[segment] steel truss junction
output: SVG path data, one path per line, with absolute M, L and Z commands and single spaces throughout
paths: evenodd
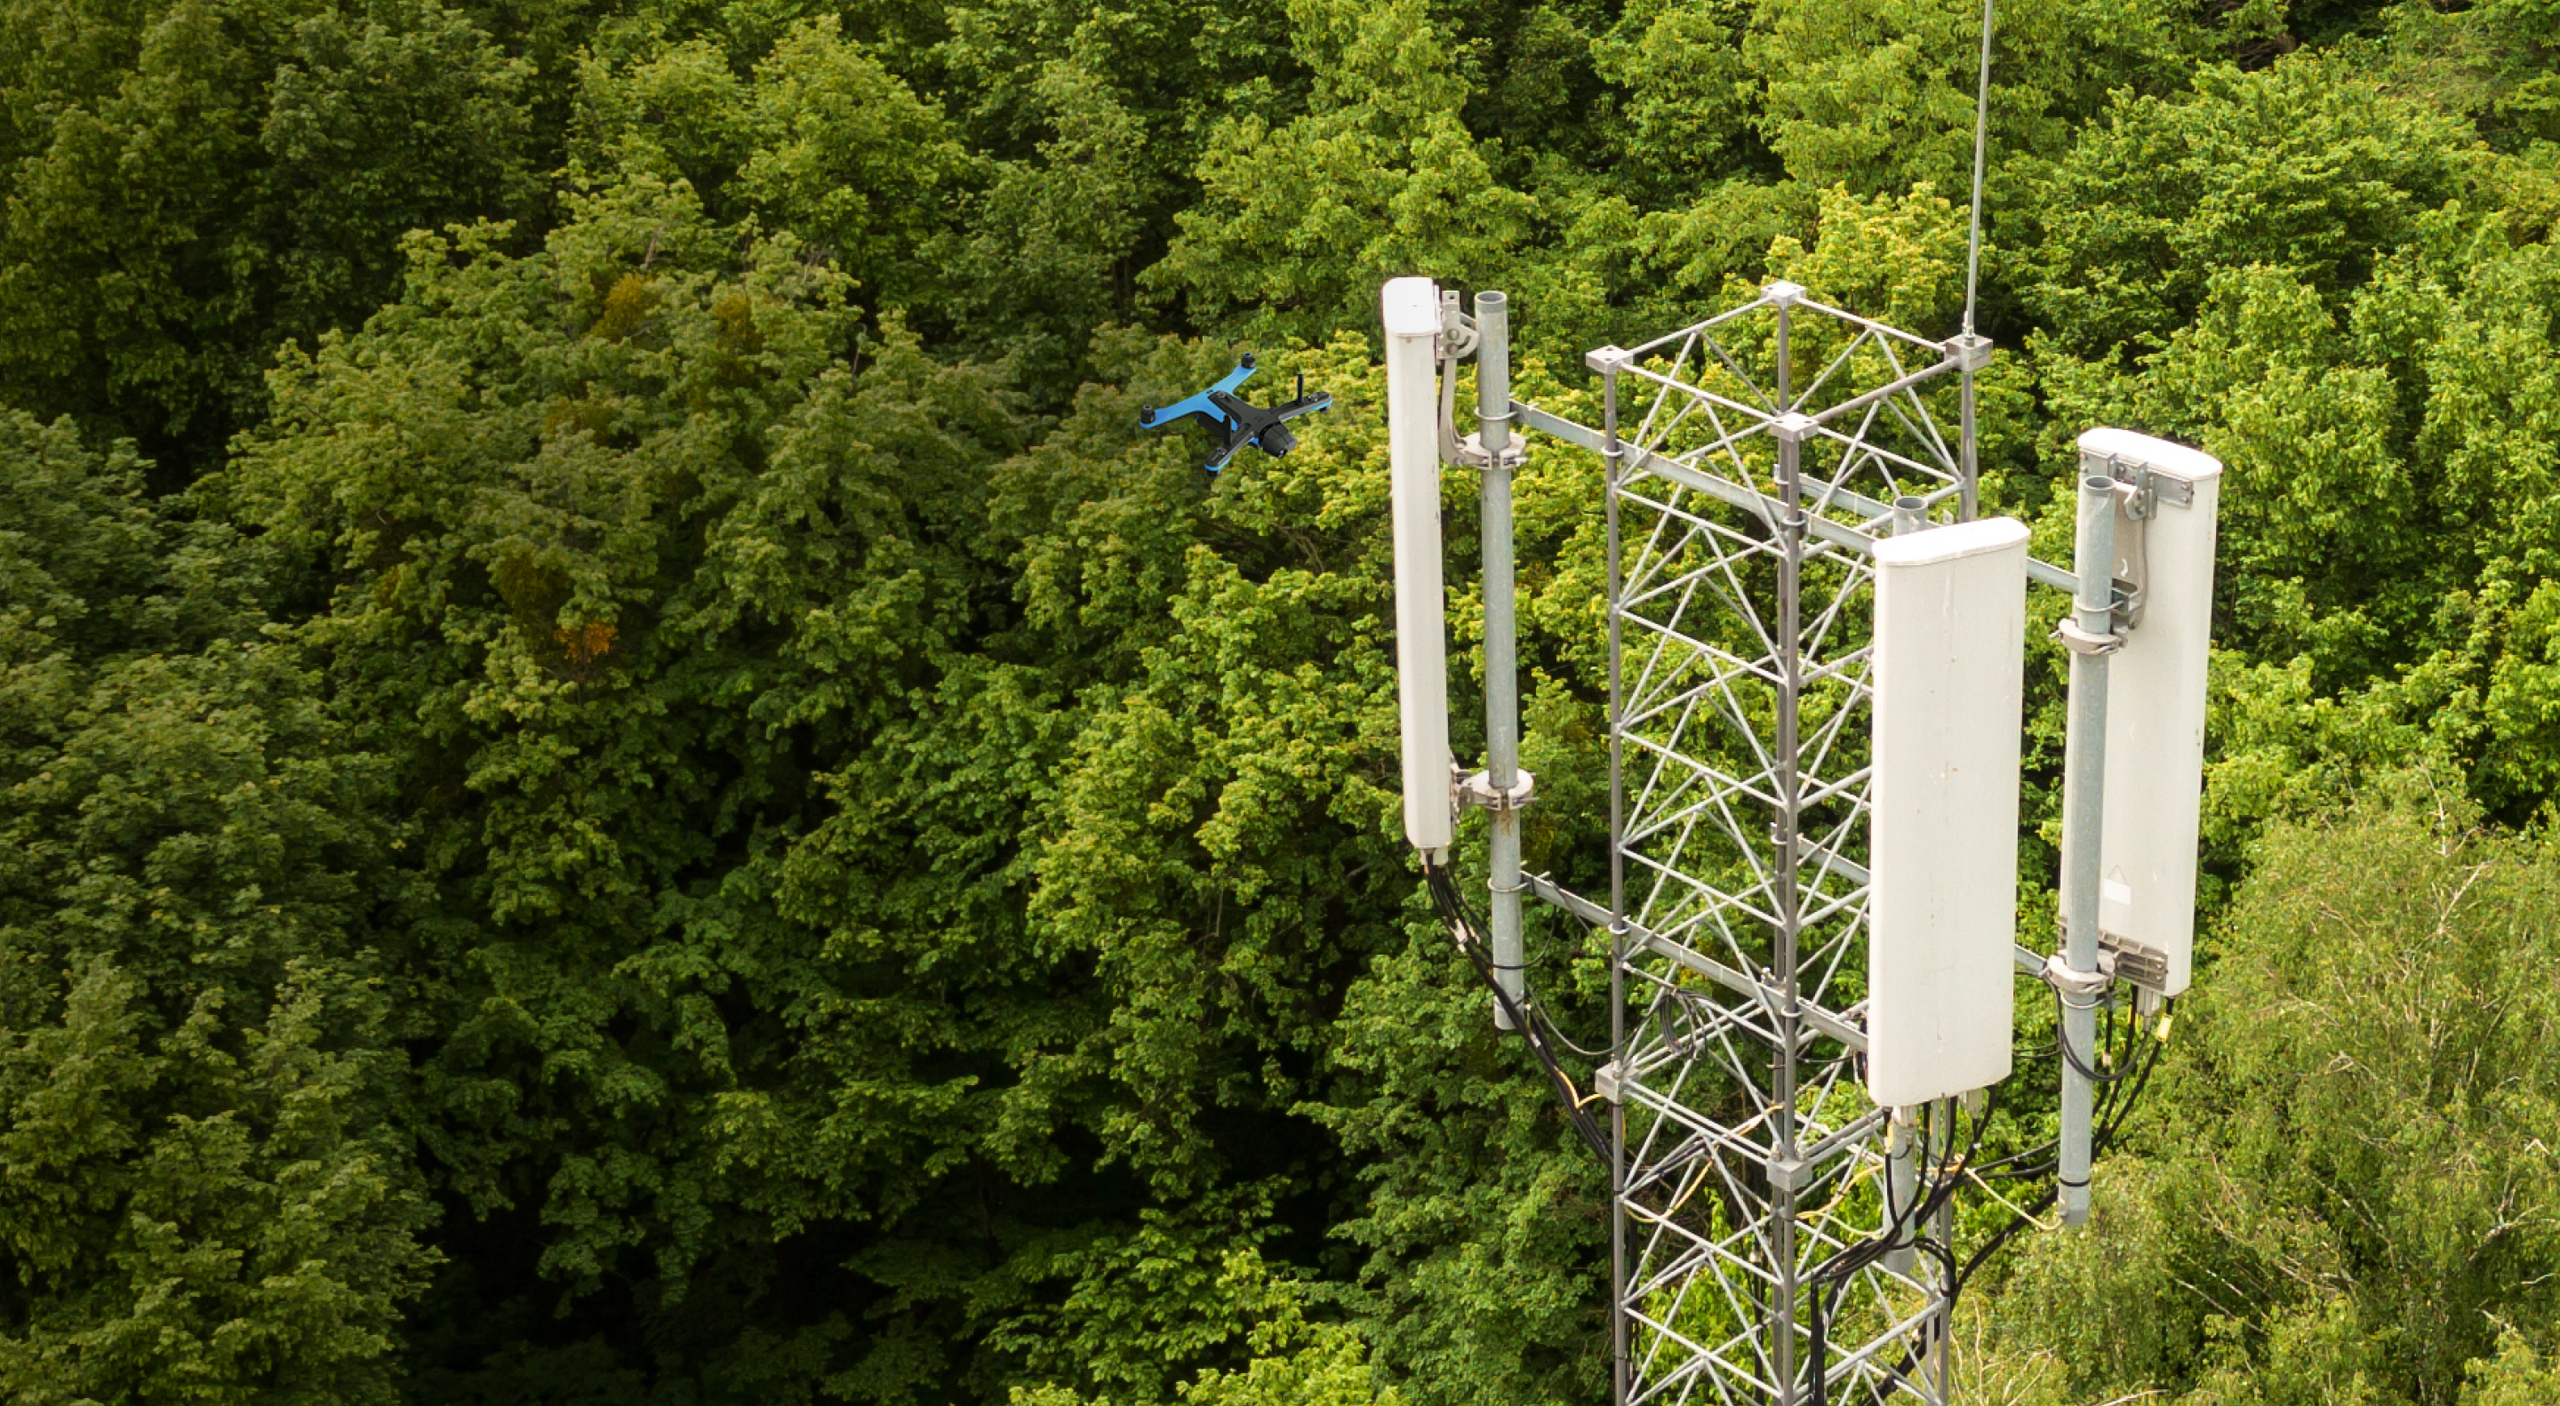
M 1914 1216 L 1962 1121 L 1952 1107 L 1894 1111 L 1870 1105 L 1862 1081 L 1870 631 L 1873 538 L 1974 514 L 1974 378 L 1989 345 L 1971 334 L 1937 343 L 1811 300 L 1795 285 L 1773 282 L 1752 302 L 1643 345 L 1589 354 L 1603 382 L 1609 577 L 1613 887 L 1607 910 L 1533 877 L 1530 888 L 1611 931 L 1615 1060 L 1601 1077 L 1612 1102 L 1617 1399 L 1625 1404 L 1946 1400 L 1951 1277 L 1943 1209 L 1925 1225 Z M 1590 431 L 1519 406 L 1526 425 L 1590 444 Z

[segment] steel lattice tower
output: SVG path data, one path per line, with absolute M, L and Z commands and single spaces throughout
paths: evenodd
M 1872 537 L 1972 515 L 1974 374 L 1989 348 L 1971 335 L 1936 343 L 1816 302 L 1777 282 L 1750 303 L 1633 349 L 1601 348 L 1589 360 L 1605 381 L 1613 852 L 1611 914 L 1557 892 L 1546 896 L 1610 920 L 1613 944 L 1616 1348 L 1621 1402 L 1788 1403 L 1815 1399 L 1817 1371 L 1831 1400 L 1946 1399 L 1947 1265 L 1903 1252 L 1834 1280 L 1824 1266 L 1890 1221 L 1887 1186 L 1910 1186 L 1909 1128 L 1867 1100 L 1859 1073 L 1868 879 L 1865 857 Z M 1951 442 L 1930 398 L 1953 402 L 1960 428 Z M 1816 1362 L 1816 1311 L 1829 1327 Z M 1944 1136 L 1952 1109 L 1926 1122 Z

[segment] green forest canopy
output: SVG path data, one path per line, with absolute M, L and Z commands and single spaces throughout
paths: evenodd
M 1582 409 L 1581 349 L 1658 333 L 1773 275 L 1936 336 L 1960 303 L 1976 16 L 1970 0 L 901 0 L 839 8 L 804 0 L 14 0 L 0 15 L 0 1392 L 13 1402 L 414 1403 L 1594 1403 L 1605 1399 L 1601 1183 L 1429 918 L 1398 832 L 1375 289 L 1397 272 L 1511 292 L 1527 394 Z M 2026 1237 L 1964 1305 L 1961 1364 L 1975 1400 L 2515 1404 L 2560 1398 L 2560 857 L 2545 842 L 2560 784 L 2560 14 L 2545 0 L 2019 0 L 2001 16 L 1984 272 L 1986 497 L 2057 544 L 2073 435 L 2105 422 L 2198 444 L 2226 461 L 2202 974 L 2146 1110 L 2102 1171 L 2092 1232 Z M 1588 874 L 1598 764 L 1596 463 L 1548 449 L 1519 478 L 1533 867 Z M 1339 398 L 1293 455 L 1202 478 L 1192 442 L 1135 425 L 1248 350 Z M 2037 658 L 2030 860 L 2050 866 L 2059 663 Z M 1536 979 L 1569 1003 L 1597 974 L 1580 933 L 1539 926 Z M 2025 1091 L 2003 1135 L 2032 1142 L 2041 1114 Z

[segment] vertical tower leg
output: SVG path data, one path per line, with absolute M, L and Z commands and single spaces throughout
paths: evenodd
M 1627 942 L 1623 757 L 1622 600 L 1619 482 L 1623 466 L 1618 420 L 1618 367 L 1613 357 L 1601 363 L 1604 408 L 1603 440 L 1609 717 L 1611 938 L 1610 978 L 1611 1065 L 1623 1089 L 1629 1070 L 1626 1012 Z M 1628 1406 L 1632 1382 L 1630 1346 L 1628 1235 L 1625 1203 L 1627 1187 L 1627 1119 L 1624 1092 L 1611 1099 L 1611 1309 L 1613 1406 Z
M 1793 412 L 1790 302 L 1780 301 L 1775 316 L 1775 389 L 1783 413 L 1774 426 L 1778 453 L 1776 684 L 1774 703 L 1775 859 L 1771 888 L 1774 912 L 1772 979 L 1778 998 L 1771 1016 L 1777 1038 L 1771 1087 L 1773 1156 L 1770 1166 L 1769 1256 L 1776 1274 L 1774 1311 L 1771 1316 L 1772 1361 L 1778 1406 L 1790 1406 L 1799 1399 L 1797 1332 L 1802 1285 L 1796 1236 L 1799 1157 L 1797 1111 L 1801 1023 L 1798 978 L 1802 913 L 1799 879 L 1802 837 L 1801 721 L 1803 674 L 1802 580 L 1807 523 L 1801 500 L 1803 438 L 1811 421 Z

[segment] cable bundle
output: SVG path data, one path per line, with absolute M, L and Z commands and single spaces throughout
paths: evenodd
M 1546 1016 L 1534 997 L 1513 998 L 1502 986 L 1478 917 L 1459 889 L 1447 865 L 1426 861 L 1423 866 L 1427 887 L 1456 947 L 1494 997 L 1541 1067 L 1575 1131 L 1596 1156 L 1606 1163 L 1610 1155 L 1608 1134 L 1585 1106 L 1598 1096 L 1581 1096 L 1552 1048 L 1559 1043 L 1579 1051 Z
M 2106 1151 L 2131 1116 L 2166 1044 L 2169 1016 L 2166 1006 L 2152 1028 L 2158 1035 L 2136 1063 L 2131 1046 L 2139 1039 L 2144 1025 L 2138 1015 L 2119 1021 L 2111 1004 L 2099 1043 L 2115 1073 L 2090 1072 L 2068 1046 L 2057 1022 L 2056 1043 L 2064 1057 L 2100 1087 L 2092 1138 L 2092 1159 Z M 2019 1232 L 2039 1222 L 2035 1219 L 2058 1200 L 2059 1184 L 2051 1184 L 1956 1267 L 1950 1249 L 1925 1240 L 1914 1242 L 1949 1270 L 1947 1302 L 1949 1315 L 1972 1275 Z M 1967 1175 L 1980 1182 L 2037 1180 L 2057 1175 L 2059 1144 L 2053 1141 L 1970 1169 L 1959 1163 L 1951 1180 L 1960 1181 Z M 1825 1324 L 1817 1288 L 1813 1328 L 1813 1403 L 1827 1406 L 1827 1383 L 1822 1365 Z M 1900 1380 L 1915 1363 L 1918 1348 L 1907 1346 L 1899 1360 L 1885 1371 Z M 1990 1114 L 1988 1106 L 1973 1135 L 1976 1146 Z M 1894 1229 L 1891 1223 L 1872 1243 L 1886 1241 Z M 1877 1253 L 1900 1246 L 1884 1242 Z
M 2057 1141 L 1977 1165 L 1974 1161 L 1993 1110 L 1987 1101 L 1959 1156 L 1953 1137 L 1928 1139 L 1942 1144 L 1936 1165 L 1909 1207 L 1896 1209 L 1889 1178 L 1886 1185 L 1886 1223 L 1878 1233 L 1844 1248 L 1809 1278 L 1812 1406 L 1828 1406 L 1826 1355 L 1830 1300 L 1857 1274 L 1896 1250 L 1912 1249 L 1935 1260 L 1947 1274 L 1949 1312 L 1976 1270 L 2058 1199 L 2058 1186 L 2051 1184 L 1958 1266 L 1951 1246 L 1926 1236 L 1921 1228 L 1948 1206 L 1964 1181 L 2023 1181 L 2052 1178 L 2059 1171 Z M 1449 866 L 1424 861 L 1426 887 L 1458 950 L 1519 1032 L 1582 1141 L 1605 1163 L 1611 1155 L 1608 1134 L 1587 1107 L 1598 1095 L 1582 1096 L 1558 1059 L 1557 1046 L 1597 1058 L 1562 1034 L 1533 996 L 1515 999 L 1502 987 L 1479 916 L 1462 893 Z M 2093 1157 L 2108 1149 L 2138 1103 L 2166 1043 L 2169 1015 L 2165 1008 L 2151 1028 L 2159 1036 L 2137 1057 L 2145 1022 L 2109 1003 L 2098 1040 L 2101 1069 L 2091 1069 L 2068 1044 L 2057 1019 L 2055 1047 L 2035 1052 L 2038 1058 L 2056 1050 L 2101 1091 L 2094 1113 Z M 1903 1380 L 1917 1361 L 1919 1347 L 1907 1346 L 1897 1362 L 1884 1368 L 1887 1378 Z M 1955 1100 L 1943 1102 L 1952 1118 Z
M 1972 1118 L 1971 1136 L 1962 1155 L 1956 1154 L 1953 1136 L 1929 1138 L 1942 1145 L 1937 1166 L 1910 1207 L 1895 1213 L 1890 1177 L 1885 1182 L 1887 1221 L 1878 1234 L 1849 1246 L 1821 1266 L 1809 1279 L 1811 1395 L 1812 1406 L 1826 1406 L 1828 1385 L 1825 1364 L 1829 1315 L 1826 1300 L 1841 1291 L 1856 1274 L 1894 1251 L 1909 1248 L 1928 1255 L 1946 1270 L 1952 1285 L 1957 1274 L 1950 1246 L 1922 1235 L 1920 1228 L 1951 1202 L 1979 1148 L 1992 1109 L 1987 1099 L 1982 1113 Z M 1887 1369 L 1889 1375 L 1900 1377 L 1912 1358 L 1907 1352 L 1902 1363 Z M 1957 1101 L 1944 1099 L 1939 1105 L 1952 1114 Z

